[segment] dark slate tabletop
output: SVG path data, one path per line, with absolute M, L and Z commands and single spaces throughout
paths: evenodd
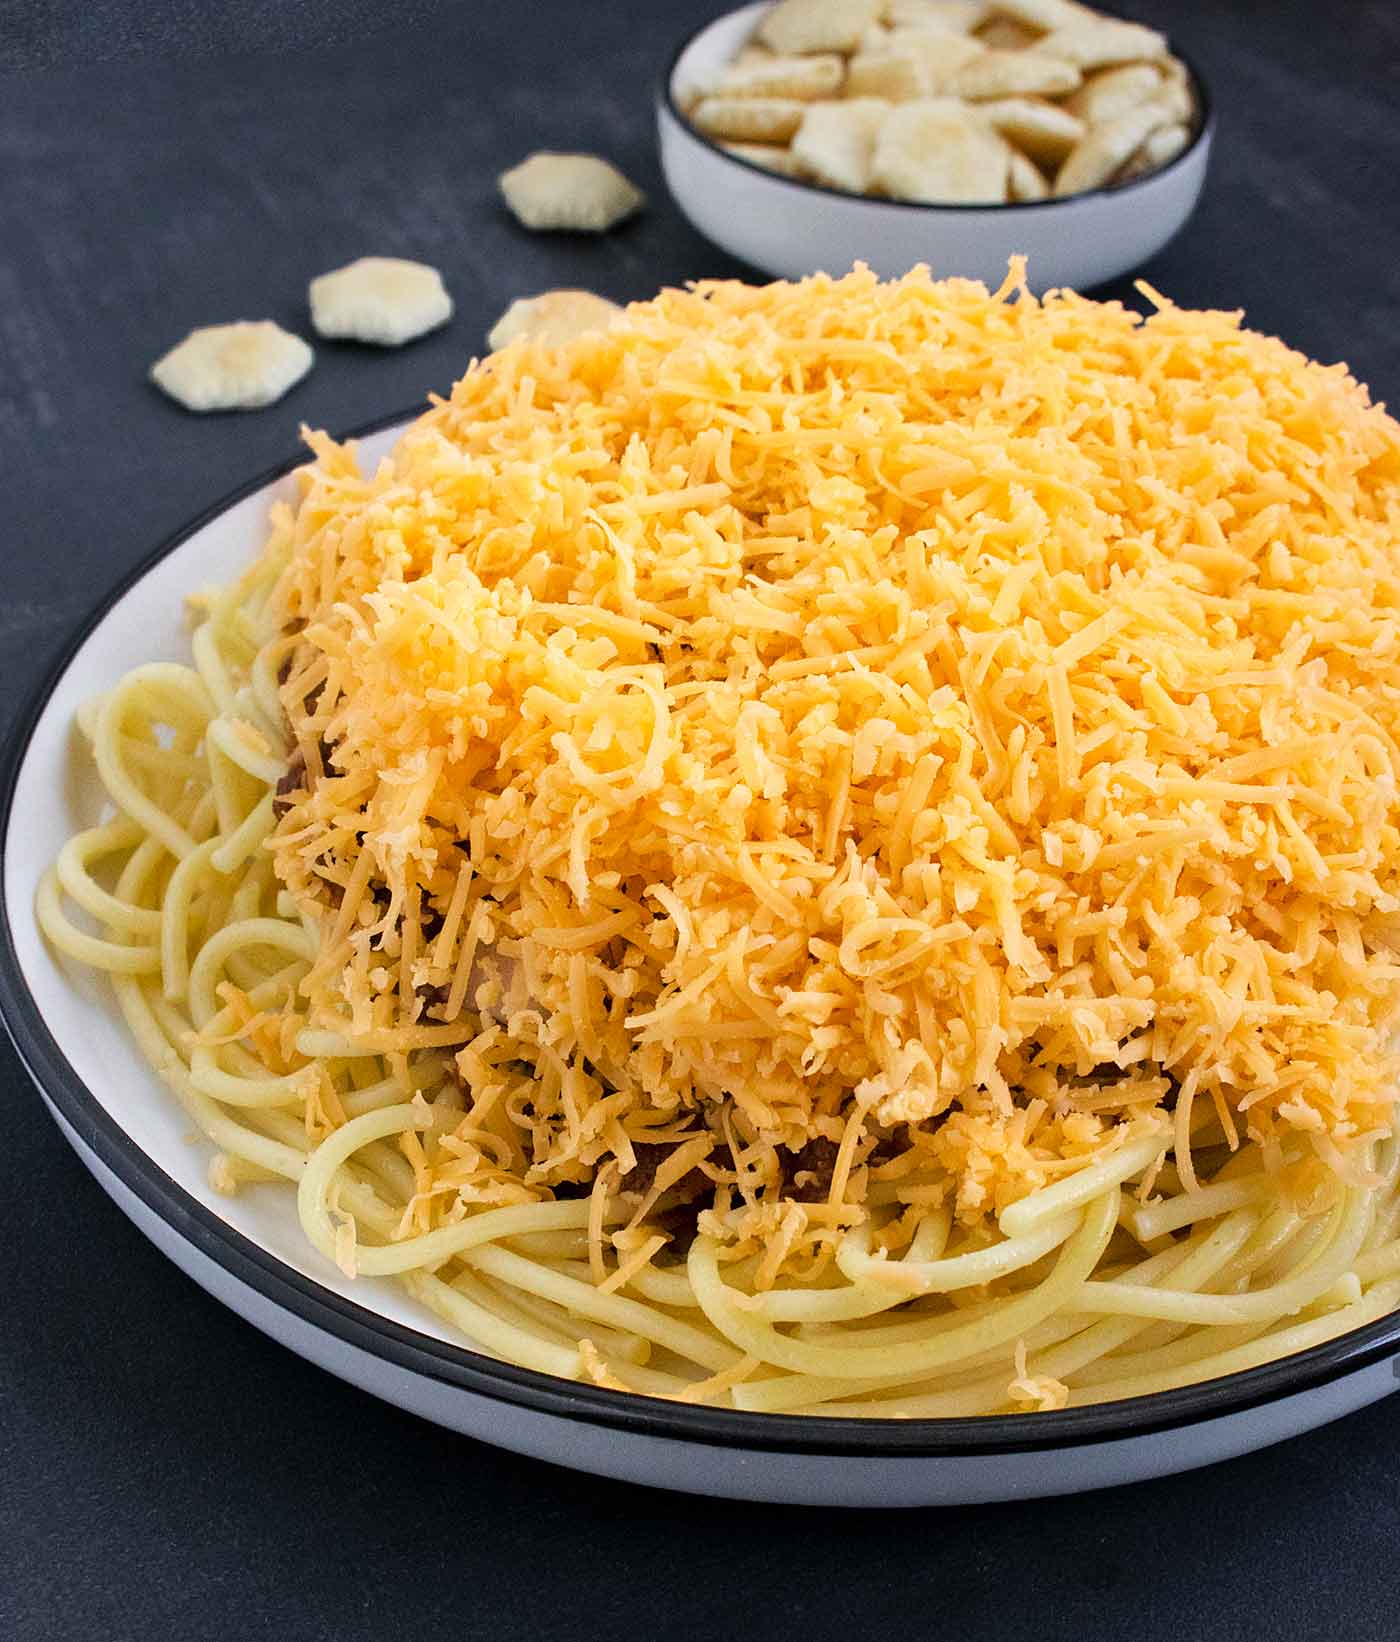
M 22 1639 L 503 1637 L 828 1637 L 980 1635 L 999 1639 L 1340 1637 L 1395 1639 L 1400 1629 L 1400 1405 L 1381 1404 L 1326 1429 L 1204 1473 L 1066 1500 L 896 1516 L 729 1505 L 594 1481 L 445 1434 L 342 1385 L 256 1333 L 185 1280 L 117 1213 L 67 1149 L 7 1047 L 1 1049 L 0 1637 Z M 187 0 L 0 0 L 0 727 L 6 729 L 88 609 L 163 537 L 232 488 L 291 453 L 301 420 L 343 431 L 447 387 L 511 297 L 566 282 L 629 300 L 689 276 L 751 274 L 696 236 L 667 198 L 657 168 L 649 93 L 676 38 L 724 2 L 520 0 L 511 7 L 449 0 L 276 0 L 202 7 Z M 1183 304 L 1231 307 L 1323 360 L 1346 359 L 1383 399 L 1400 393 L 1400 9 L 1390 0 L 1324 6 L 1267 0 L 1138 0 L 1134 13 L 1171 30 L 1212 82 L 1221 116 L 1216 162 L 1198 215 L 1144 274 Z M 397 352 L 322 344 L 315 371 L 278 406 L 255 415 L 196 418 L 181 412 L 146 385 L 147 365 L 193 325 L 265 315 L 304 332 L 306 279 L 363 253 L 402 254 L 440 265 L 459 306 L 450 328 Z M 527 236 L 502 211 L 494 175 L 536 146 L 604 151 L 651 193 L 646 215 L 604 239 Z

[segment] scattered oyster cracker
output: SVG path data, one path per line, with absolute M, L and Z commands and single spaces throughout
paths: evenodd
M 618 169 L 600 157 L 588 154 L 541 151 L 529 155 L 522 163 L 500 175 L 498 182 L 508 207 L 525 227 L 538 231 L 604 232 L 635 213 L 645 202 L 645 196 Z
M 160 389 L 191 412 L 257 409 L 274 403 L 308 372 L 314 360 L 313 350 L 303 339 L 286 331 L 271 320 L 237 322 L 195 329 L 151 367 L 149 377 Z
M 436 268 L 407 259 L 367 256 L 315 278 L 309 283 L 308 294 L 313 326 L 322 337 L 356 340 L 382 346 L 399 346 L 445 323 L 453 314 L 453 303 Z
M 603 328 L 623 309 L 618 305 L 584 289 L 559 288 L 513 301 L 488 333 L 488 348 L 494 353 L 524 335 L 551 344 L 561 344 L 587 332 Z

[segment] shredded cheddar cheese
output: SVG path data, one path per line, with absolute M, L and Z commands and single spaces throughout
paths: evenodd
M 1172 1107 L 1184 1180 L 1193 1123 L 1272 1146 L 1301 1131 L 1329 1162 L 1389 1122 L 1400 900 L 1400 429 L 1341 368 L 1316 365 L 1227 315 L 1029 296 L 1016 270 L 1000 292 L 917 272 L 891 284 L 862 271 L 760 288 L 713 282 L 634 305 L 611 327 L 557 348 L 523 339 L 471 369 L 368 477 L 349 448 L 315 434 L 299 503 L 273 522 L 288 662 L 281 695 L 304 769 L 272 841 L 278 875 L 321 934 L 306 990 L 314 1025 L 387 1051 L 455 1054 L 479 1161 L 538 1195 L 616 1166 L 624 1190 L 642 1144 L 672 1147 L 650 1199 L 696 1169 L 716 1191 L 711 1226 L 763 1226 L 781 1261 L 853 1222 L 879 1170 L 911 1151 L 931 1192 L 945 1179 L 966 1222 L 1047 1184 Z M 793 1211 L 753 1194 L 814 1140 L 832 1147 L 831 1185 Z

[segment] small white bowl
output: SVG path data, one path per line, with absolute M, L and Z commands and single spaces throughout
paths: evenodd
M 861 260 L 882 277 L 896 277 L 925 262 L 936 277 L 961 276 L 999 285 L 1011 254 L 1026 254 L 1030 281 L 1037 291 L 1062 285 L 1083 289 L 1115 278 L 1151 258 L 1184 225 L 1200 195 L 1213 138 L 1214 120 L 1204 83 L 1189 63 L 1198 116 L 1196 134 L 1181 155 L 1160 170 L 1133 181 L 1060 199 L 1005 205 L 932 205 L 859 196 L 774 174 L 731 154 L 687 122 L 679 104 L 684 91 L 714 77 L 749 37 L 766 5 L 758 2 L 723 16 L 690 37 L 677 51 L 659 88 L 657 116 L 662 169 L 678 205 L 698 230 L 726 250 L 777 277 L 796 278 L 820 270 L 839 275 Z

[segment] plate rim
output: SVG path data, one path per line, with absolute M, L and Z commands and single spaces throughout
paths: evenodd
M 846 1416 L 761 1413 L 683 1404 L 558 1378 L 490 1357 L 472 1347 L 428 1336 L 329 1290 L 288 1265 L 199 1202 L 147 1153 L 93 1095 L 56 1040 L 22 969 L 13 934 L 13 916 L 33 914 L 11 906 L 0 873 L 0 1021 L 32 1081 L 95 1156 L 158 1220 L 262 1298 L 335 1339 L 424 1379 L 526 1410 L 639 1436 L 737 1450 L 865 1460 L 995 1458 L 1124 1441 L 1227 1417 L 1323 1387 L 1381 1361 L 1400 1347 L 1400 1310 L 1298 1354 L 1202 1383 L 1122 1400 L 1055 1411 L 933 1419 L 859 1419 Z M 269 488 L 309 461 L 299 452 L 246 481 L 174 529 L 98 600 L 75 628 L 16 714 L 0 754 L 0 861 L 6 856 L 19 777 L 51 697 L 100 623 L 166 558 L 235 505 Z M 416 419 L 421 405 L 372 419 L 339 436 L 343 440 L 362 439 Z

